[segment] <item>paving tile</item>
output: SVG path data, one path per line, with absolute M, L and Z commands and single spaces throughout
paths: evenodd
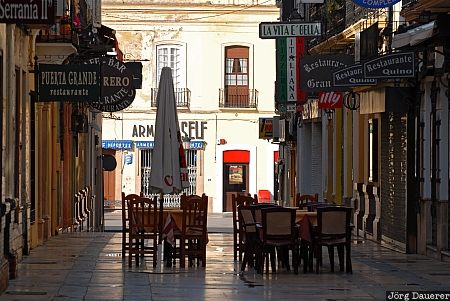
M 0 301 L 43 300 L 69 301 L 76 300 L 189 300 L 229 300 L 233 301 L 272 300 L 384 300 L 386 290 L 450 290 L 450 263 L 440 262 L 431 258 L 415 254 L 404 254 L 393 251 L 373 242 L 357 240 L 359 243 L 352 245 L 353 275 L 339 272 L 331 273 L 327 253 L 324 248 L 323 265 L 318 273 L 296 274 L 285 269 L 278 269 L 277 273 L 258 274 L 250 268 L 241 274 L 239 263 L 233 261 L 232 235 L 228 233 L 210 233 L 207 251 L 207 266 L 181 269 L 178 264 L 170 268 L 162 266 L 153 269 L 151 257 L 147 258 L 139 267 L 128 267 L 128 259 L 121 256 L 121 233 L 104 232 L 102 233 L 65 233 L 48 240 L 44 246 L 34 249 L 19 265 L 18 277 L 10 281 L 7 291 L 0 295 Z M 338 260 L 336 256 L 334 269 L 338 271 Z

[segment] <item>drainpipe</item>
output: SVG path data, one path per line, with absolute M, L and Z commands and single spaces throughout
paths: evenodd
M 436 85 L 436 79 L 434 79 L 431 86 L 431 92 L 430 96 L 431 100 L 431 199 L 432 203 L 431 208 L 431 215 L 433 219 L 437 217 L 436 207 L 437 195 L 437 158 L 436 154 L 438 149 L 437 132 L 437 128 L 440 124 L 437 123 L 436 109 L 437 101 L 437 96 L 439 89 Z

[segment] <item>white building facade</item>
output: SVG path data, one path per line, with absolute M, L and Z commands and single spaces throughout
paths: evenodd
M 131 105 L 122 111 L 103 115 L 102 146 L 105 154 L 112 154 L 118 160 L 115 171 L 105 172 L 105 204 L 120 199 L 121 192 L 150 194 L 148 182 L 151 165 L 156 113 L 156 97 L 160 70 L 165 66 L 172 67 L 180 127 L 185 146 L 191 187 L 185 192 L 199 194 L 204 193 L 210 198 L 210 212 L 231 211 L 231 194 L 240 193 L 258 194 L 268 201 L 277 197 L 276 186 L 275 163 L 278 158 L 278 145 L 259 138 L 260 128 L 260 118 L 272 118 L 274 114 L 274 92 L 276 72 L 275 41 L 259 39 L 259 23 L 277 21 L 280 12 L 273 1 L 252 1 L 248 0 L 232 1 L 131 1 L 126 3 L 114 0 L 102 1 L 102 23 L 115 29 L 124 62 L 138 62 L 142 64 L 142 86 Z

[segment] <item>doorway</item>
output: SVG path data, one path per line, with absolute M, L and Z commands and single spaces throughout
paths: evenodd
M 115 176 L 116 170 L 111 170 L 113 171 L 103 171 L 104 199 L 104 207 L 106 208 L 110 208 L 114 209 L 115 207 Z M 116 151 L 111 149 L 103 149 L 103 155 L 110 155 L 115 157 L 116 153 Z
M 231 151 L 224 151 L 223 170 L 223 212 L 232 212 L 232 195 L 240 195 L 249 193 L 249 166 L 250 152 L 241 150 L 235 150 Z

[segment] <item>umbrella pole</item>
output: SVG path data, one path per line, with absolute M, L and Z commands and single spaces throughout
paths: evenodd
M 160 270 L 163 265 L 163 256 L 164 252 L 163 251 L 162 234 L 163 229 L 164 225 L 163 218 L 163 206 L 164 202 L 163 193 L 160 193 L 159 205 L 160 207 L 158 212 L 159 216 L 158 220 L 159 228 L 159 233 L 157 251 L 157 268 L 159 272 Z

